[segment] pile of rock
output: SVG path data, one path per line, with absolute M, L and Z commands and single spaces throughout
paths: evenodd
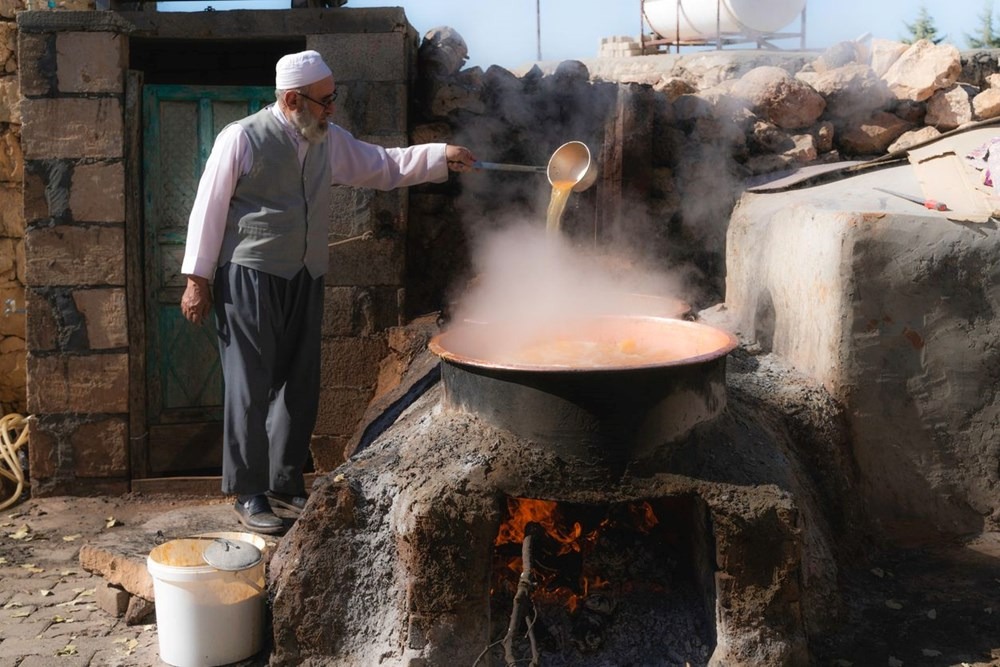
M 719 50 L 680 55 L 664 54 L 536 64 L 516 74 L 498 66 L 463 68 L 468 52 L 464 39 L 448 27 L 431 32 L 420 48 L 421 114 L 412 140 L 456 140 L 474 147 L 485 160 L 543 164 L 556 145 L 574 138 L 600 150 L 621 116 L 652 118 L 646 149 L 641 156 L 627 155 L 625 161 L 649 161 L 649 186 L 635 193 L 635 215 L 661 228 L 665 249 L 695 259 L 699 269 L 711 276 L 722 260 L 725 227 L 734 204 L 748 179 L 804 166 L 850 160 L 867 160 L 920 143 L 967 124 L 1000 116 L 1000 73 L 996 56 L 983 52 L 961 54 L 955 47 L 923 40 L 910 45 L 879 39 L 838 44 L 823 53 Z M 491 211 L 508 210 L 522 197 L 503 190 L 503 199 L 489 203 L 490 193 L 474 192 L 471 198 L 486 218 Z M 642 107 L 623 111 L 621 101 L 626 97 Z

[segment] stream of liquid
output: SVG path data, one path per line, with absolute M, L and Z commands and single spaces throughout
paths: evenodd
M 562 180 L 557 180 L 552 183 L 552 192 L 547 214 L 546 230 L 548 234 L 554 234 L 559 232 L 561 227 L 561 221 L 569 196 L 576 181 Z

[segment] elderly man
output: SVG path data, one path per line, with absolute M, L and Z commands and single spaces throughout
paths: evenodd
M 447 180 L 448 171 L 468 172 L 476 159 L 466 147 L 432 143 L 403 148 L 385 148 L 358 140 L 330 120 L 338 92 L 331 71 L 316 51 L 306 51 L 281 57 L 276 66 L 276 104 L 225 127 L 218 136 L 205 168 L 190 216 L 182 270 L 188 281 L 181 302 L 182 314 L 195 325 L 206 321 L 214 302 L 225 388 L 224 415 L 223 493 L 237 495 L 235 511 L 243 526 L 262 533 L 281 532 L 284 522 L 273 513 L 272 504 L 299 513 L 306 502 L 303 472 L 318 408 L 321 327 L 328 256 L 328 223 L 332 184 L 384 189 Z

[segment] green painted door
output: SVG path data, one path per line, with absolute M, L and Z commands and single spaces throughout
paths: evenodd
M 143 177 L 146 292 L 148 468 L 148 475 L 216 474 L 221 464 L 222 377 L 217 349 L 214 319 L 200 327 L 184 320 L 178 305 L 186 282 L 181 270 L 189 216 L 200 177 L 218 132 L 226 125 L 275 101 L 273 88 L 253 87 L 206 87 L 171 85 L 148 85 L 143 88 Z

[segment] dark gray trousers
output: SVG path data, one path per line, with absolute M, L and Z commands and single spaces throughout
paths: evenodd
M 214 301 L 224 382 L 224 432 L 222 489 L 223 493 L 244 495 L 262 493 L 268 490 L 287 494 L 304 495 L 303 471 L 317 414 L 320 379 L 320 345 L 324 298 L 324 277 L 314 278 L 304 269 L 291 279 L 285 279 L 231 263 L 217 269 L 214 285 Z

